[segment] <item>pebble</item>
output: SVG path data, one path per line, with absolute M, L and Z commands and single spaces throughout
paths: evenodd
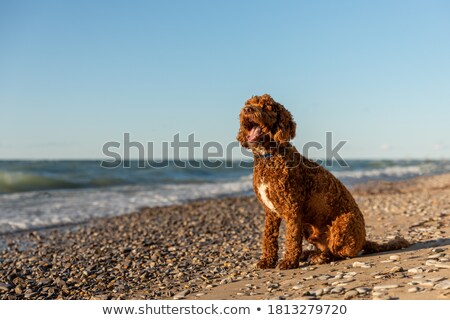
M 419 288 L 417 287 L 411 287 L 413 288 L 409 288 L 407 291 L 407 292 L 412 293 L 418 292 L 419 290 Z
M 322 288 L 314 291 L 309 291 L 312 295 L 316 296 L 320 296 L 323 295 L 324 291 Z
M 377 291 L 380 290 L 384 290 L 397 288 L 400 286 L 396 284 L 389 284 L 387 285 L 380 285 L 374 286 L 373 290 Z
M 407 284 L 414 285 L 418 285 L 424 287 L 433 287 L 434 285 L 434 283 L 427 279 L 420 279 L 422 280 L 418 280 L 410 282 Z
M 438 253 L 436 254 L 435 254 L 428 256 L 428 259 L 438 259 L 444 255 L 443 253 Z
M 400 256 L 398 255 L 392 255 L 388 258 L 391 260 L 396 261 L 400 260 Z
M 305 287 L 302 285 L 295 285 L 291 288 L 295 290 L 299 290 Z
M 349 272 L 347 273 L 342 277 L 347 278 L 354 278 L 352 277 L 356 276 L 357 272 Z
M 360 294 L 365 294 L 371 291 L 371 288 L 367 287 L 357 287 L 355 290 Z
M 267 288 L 268 290 L 272 289 L 276 289 L 280 287 L 279 283 L 269 283 L 271 282 L 267 283 Z
M 360 293 L 356 290 L 350 290 L 346 292 L 344 296 L 344 299 L 350 299 L 357 296 Z
M 402 272 L 405 270 L 401 267 L 399 266 L 395 266 L 388 272 L 393 273 Z
M 10 291 L 8 290 L 12 287 L 8 284 L 4 283 L 0 282 L 0 291 Z
M 349 283 L 355 281 L 355 279 L 350 278 L 348 279 L 344 279 L 336 281 L 330 284 L 333 286 L 345 286 Z
M 367 263 L 363 262 L 359 262 L 357 261 L 355 262 L 351 265 L 355 268 L 371 268 L 371 265 Z
M 373 291 L 372 294 L 372 296 L 376 297 L 380 297 L 386 294 L 385 292 L 379 291 Z
M 446 280 L 441 282 L 440 282 L 433 287 L 437 289 L 441 289 L 445 290 L 450 289 L 450 280 Z
M 180 292 L 175 295 L 174 295 L 173 299 L 175 300 L 179 300 L 182 299 L 187 296 L 190 292 L 189 288 L 188 290 L 185 290 Z
M 424 272 L 424 269 L 420 267 L 415 267 L 417 268 L 412 268 L 407 270 L 409 274 L 410 273 L 420 273 Z
M 390 259 L 388 260 L 383 260 L 379 262 L 381 263 L 390 263 L 395 261 Z
M 428 266 L 435 266 L 438 262 L 435 260 L 426 260 L 425 265 Z
M 326 294 L 330 292 L 333 288 L 334 287 L 328 286 L 323 288 L 323 293 Z
M 441 269 L 450 269 L 450 264 L 442 263 L 438 262 L 440 263 L 435 263 L 434 266 Z
M 434 248 L 433 247 L 432 252 L 439 253 L 443 252 L 446 250 L 442 248 Z
M 430 279 L 430 281 L 434 282 L 438 282 L 446 279 L 447 278 L 440 276 L 442 277 L 435 277 Z
M 333 277 L 329 275 L 322 275 L 317 278 L 318 280 L 325 281 Z
M 333 294 L 335 293 L 338 294 L 343 293 L 345 289 L 342 287 L 337 287 L 333 288 L 330 292 Z

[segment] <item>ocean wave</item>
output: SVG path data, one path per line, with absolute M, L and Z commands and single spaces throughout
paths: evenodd
M 45 177 L 33 174 L 18 172 L 0 172 L 0 192 L 17 192 L 35 190 L 46 189 L 50 189 L 75 188 L 78 186 L 71 182 L 58 179 L 50 178 Z
M 57 177 L 52 177 L 29 173 L 19 172 L 4 172 L 0 171 L 0 193 L 7 193 L 31 191 L 47 190 L 70 189 L 114 186 L 126 183 L 124 180 L 116 178 L 93 178 L 88 181 L 77 181 L 71 177 L 65 177 L 61 176 Z
M 333 172 L 334 175 L 339 178 L 353 178 L 357 179 L 366 178 L 379 178 L 383 177 L 398 178 L 406 176 L 416 176 L 421 175 L 427 172 L 422 166 L 414 165 L 412 166 L 394 166 L 377 169 L 364 169 L 349 171 Z
M 0 234 L 67 224 L 82 222 L 93 218 L 115 216 L 135 211 L 143 207 L 153 207 L 179 204 L 192 200 L 251 194 L 253 183 L 249 180 L 244 181 L 224 182 L 197 184 L 169 184 L 157 186 L 128 186 L 104 188 L 68 190 L 40 191 L 4 194 L 0 196 Z

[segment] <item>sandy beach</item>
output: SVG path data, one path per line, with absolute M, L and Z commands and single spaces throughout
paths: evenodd
M 95 219 L 83 224 L 30 232 L 24 232 L 0 236 L 0 299 L 450 299 L 450 173 L 398 182 L 375 182 L 355 187 L 352 192 L 364 214 L 368 239 L 382 242 L 401 235 L 414 244 L 405 250 L 363 256 L 319 266 L 300 265 L 298 269 L 286 271 L 254 269 L 261 253 L 261 236 L 264 217 L 262 208 L 254 196 L 199 201 L 180 205 L 146 209 L 119 217 Z

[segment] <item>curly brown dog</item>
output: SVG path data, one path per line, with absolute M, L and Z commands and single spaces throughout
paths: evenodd
M 274 268 L 278 260 L 278 241 L 279 227 L 282 219 L 286 220 L 286 251 L 284 259 L 277 265 L 281 269 L 297 268 L 300 260 L 307 260 L 315 265 L 349 257 L 355 257 L 362 250 L 367 253 L 400 249 L 410 245 L 406 240 L 399 238 L 382 245 L 366 240 L 365 225 L 364 218 L 353 197 L 343 184 L 323 167 L 301 155 L 289 141 L 295 137 L 296 125 L 290 112 L 266 94 L 250 98 L 240 112 L 240 128 L 237 138 L 241 145 L 252 150 L 254 157 L 254 173 L 253 178 L 254 190 L 265 211 L 265 225 L 262 244 L 263 250 L 262 257 L 257 266 L 261 268 Z M 315 246 L 316 250 L 302 253 L 302 242 L 303 238 Z

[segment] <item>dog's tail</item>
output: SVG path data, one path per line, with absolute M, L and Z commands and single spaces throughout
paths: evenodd
M 396 237 L 396 238 L 386 243 L 380 244 L 377 243 L 372 241 L 366 241 L 363 247 L 364 253 L 367 254 L 376 253 L 386 251 L 399 250 L 407 247 L 411 244 L 405 239 L 401 237 Z

